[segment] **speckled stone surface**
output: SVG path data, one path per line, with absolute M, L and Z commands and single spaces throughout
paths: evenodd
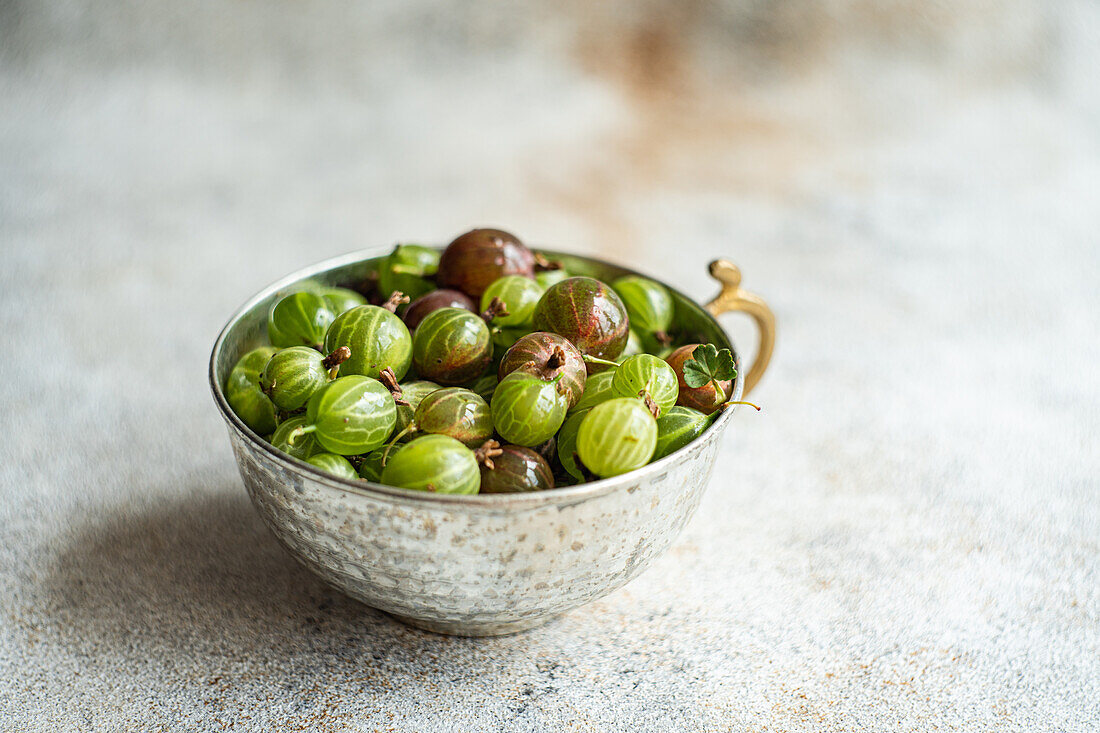
M 0 3 L 0 412 L 0 730 L 620 731 L 1094 731 L 1100 728 L 1100 175 L 1100 12 L 1094 2 L 922 2 L 656 3 L 369 3 L 39 4 Z M 285 273 L 332 254 L 400 239 L 443 240 L 473 225 L 500 225 L 534 241 L 626 261 L 707 299 L 706 261 L 728 255 L 775 308 L 781 328 L 772 368 L 754 395 L 765 411 L 737 415 L 698 513 L 666 556 L 613 595 L 527 634 L 488 640 L 446 638 L 408 628 L 329 589 L 289 559 L 250 507 L 204 379 L 208 350 L 227 315 L 251 293 Z M 732 334 L 751 352 L 751 326 L 730 318 Z

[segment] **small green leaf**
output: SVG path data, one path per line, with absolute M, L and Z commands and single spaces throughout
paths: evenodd
M 736 374 L 731 351 L 727 349 L 718 350 L 713 344 L 705 344 L 697 347 L 692 353 L 692 359 L 685 362 L 683 366 L 684 381 L 690 388 L 700 388 L 713 381 L 724 381 L 733 379 Z

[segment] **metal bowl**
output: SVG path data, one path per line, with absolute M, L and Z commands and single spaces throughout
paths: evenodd
M 338 478 L 280 452 L 244 424 L 229 407 L 222 387 L 238 357 L 266 341 L 266 317 L 273 303 L 308 280 L 332 285 L 356 283 L 368 277 L 388 250 L 351 253 L 301 270 L 261 291 L 237 311 L 220 334 L 212 351 L 209 375 L 214 399 L 226 423 L 240 474 L 255 507 L 278 540 L 307 568 L 340 590 L 411 625 L 441 633 L 476 636 L 506 634 L 530 628 L 619 588 L 665 551 L 695 511 L 712 472 L 721 439 L 736 410 L 728 409 L 701 437 L 670 456 L 618 477 L 536 493 L 456 496 L 427 493 Z M 747 378 L 738 367 L 733 399 L 756 383 L 766 366 L 774 340 L 774 320 L 762 300 L 739 289 L 740 272 L 729 262 L 716 261 L 710 271 L 722 284 L 722 292 L 704 309 L 674 289 L 677 327 L 724 348 L 733 346 L 713 316 L 730 309 L 745 310 L 756 319 L 762 333 L 759 354 Z M 570 273 L 590 275 L 608 281 L 632 271 L 594 259 L 542 250 L 549 258 L 562 260 Z

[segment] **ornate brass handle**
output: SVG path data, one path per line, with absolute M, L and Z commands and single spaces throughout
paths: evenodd
M 741 288 L 741 270 L 730 261 L 720 259 L 710 263 L 709 270 L 712 277 L 719 281 L 721 289 L 718 295 L 704 307 L 715 317 L 730 311 L 742 311 L 751 316 L 757 324 L 760 336 L 758 352 L 745 380 L 744 395 L 748 395 L 760 380 L 768 365 L 774 348 L 776 324 L 774 314 L 762 298 Z

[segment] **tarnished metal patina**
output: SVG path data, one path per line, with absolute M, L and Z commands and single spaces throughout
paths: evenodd
M 462 496 L 440 495 L 336 478 L 276 450 L 242 423 L 229 407 L 222 389 L 228 373 L 241 354 L 265 342 L 266 315 L 275 301 L 308 281 L 337 285 L 355 284 L 368 278 L 387 249 L 354 253 L 309 267 L 263 290 L 236 313 L 216 340 L 209 367 L 213 395 L 227 426 L 239 470 L 253 504 L 280 542 L 311 571 L 348 595 L 417 627 L 443 633 L 476 636 L 505 634 L 530 628 L 615 590 L 634 577 L 669 546 L 696 510 L 713 468 L 723 433 L 736 412 L 729 408 L 698 440 L 665 458 L 622 476 L 543 492 Z M 707 306 L 715 315 L 749 301 L 762 332 L 763 349 L 748 379 L 754 385 L 767 361 L 774 338 L 774 321 L 763 302 L 739 289 L 740 273 L 730 264 L 719 260 L 710 270 L 723 284 L 722 293 Z M 709 311 L 673 290 L 677 305 L 677 327 L 722 347 L 733 347 Z M 561 260 L 571 273 L 591 275 L 608 281 L 632 271 L 593 259 L 542 250 L 550 259 Z M 732 397 L 739 400 L 746 380 L 739 368 Z

